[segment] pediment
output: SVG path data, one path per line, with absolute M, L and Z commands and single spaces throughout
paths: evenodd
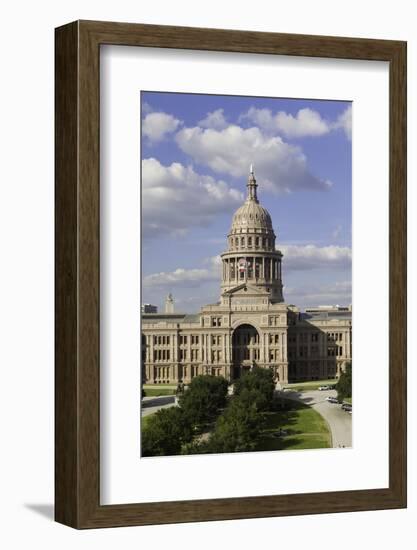
M 223 295 L 230 295 L 237 296 L 246 295 L 244 296 L 251 295 L 257 295 L 257 296 L 266 294 L 264 290 L 262 290 L 255 286 L 246 283 L 242 283 L 242 284 L 232 288 L 224 292 Z

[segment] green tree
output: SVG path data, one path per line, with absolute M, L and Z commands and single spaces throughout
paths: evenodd
M 187 390 L 179 397 L 179 405 L 190 423 L 195 426 L 206 424 L 212 422 L 218 415 L 221 409 L 226 407 L 228 382 L 222 377 L 217 377 L 204 375 L 193 378 Z
M 205 447 L 207 452 L 217 452 L 215 453 L 252 451 L 256 448 L 257 439 L 262 426 L 263 420 L 262 416 L 259 412 L 256 403 L 261 394 L 258 390 L 249 390 L 245 387 L 239 395 L 234 397 L 224 413 L 218 418 L 214 431 Z
M 342 373 L 336 385 L 336 388 L 339 402 L 341 402 L 348 397 L 352 397 L 352 369 L 351 364 L 347 364 L 345 372 Z
M 181 453 L 182 445 L 191 441 L 192 437 L 192 428 L 186 416 L 182 410 L 177 407 L 170 407 L 172 408 L 161 409 L 154 414 L 142 430 L 142 456 L 159 456 L 176 455 Z
M 234 383 L 234 395 L 237 396 L 241 395 L 244 390 L 248 390 L 252 392 L 252 396 L 255 400 L 255 403 L 257 410 L 262 411 L 268 410 L 272 405 L 275 387 L 272 370 L 258 367 L 245 374 Z

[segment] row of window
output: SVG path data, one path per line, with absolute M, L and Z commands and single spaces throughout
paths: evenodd
M 153 337 L 153 341 L 154 345 L 169 345 L 170 343 L 170 336 L 160 335 L 162 336 L 155 336 Z
M 269 361 L 271 362 L 275 362 L 280 360 L 280 350 L 276 349 L 274 350 L 270 350 L 269 353 Z
M 222 376 L 222 368 L 210 365 L 196 366 L 198 365 L 192 365 L 190 366 L 178 366 L 178 375 L 179 379 L 187 379 L 188 377 L 192 378 L 201 374 L 216 376 Z M 170 379 L 175 378 L 173 366 L 155 366 L 153 369 L 153 377 L 155 383 L 170 383 Z M 149 373 L 150 377 L 151 379 L 151 373 Z
M 244 235 L 240 237 L 230 237 L 230 243 L 231 247 L 246 247 L 250 247 L 254 244 L 255 248 L 261 247 L 266 248 L 272 247 L 274 243 L 272 238 L 258 237 L 259 236 L 254 237 L 250 236 L 245 237 Z
M 343 354 L 343 348 L 340 346 L 331 346 L 333 347 L 328 347 L 328 356 L 342 356 Z
M 170 350 L 162 349 L 158 349 L 160 350 L 154 350 L 153 359 L 155 361 L 169 361 L 170 359 Z
M 328 340 L 337 341 L 342 341 L 343 339 L 343 333 L 335 333 L 331 332 L 333 333 L 327 333 L 327 338 Z
M 215 345 L 220 346 L 222 341 L 222 337 L 219 335 L 212 335 L 211 338 L 211 344 L 215 346 Z
M 236 278 L 245 279 L 245 273 L 248 279 L 252 279 L 254 276 L 256 279 L 263 278 L 269 280 L 275 280 L 280 278 L 280 262 L 277 260 L 273 260 L 266 258 L 263 263 L 261 258 L 247 258 L 245 262 L 240 263 L 232 258 L 225 263 L 224 274 L 227 278 L 227 266 L 229 266 L 229 274 L 228 278 L 232 280 Z
M 222 352 L 219 350 L 212 350 L 211 355 L 211 362 L 213 363 L 217 363 L 222 361 Z
M 234 335 L 233 344 L 238 346 L 247 345 L 254 345 L 259 344 L 259 334 L 257 333 L 247 333 L 241 332 L 243 333 L 237 333 Z
M 255 348 L 251 349 L 247 348 L 238 348 L 233 350 L 233 359 L 236 364 L 236 362 L 238 363 L 242 361 L 249 360 L 259 360 L 260 354 L 260 353 L 259 349 Z M 252 352 L 252 357 L 251 354 L 251 350 Z
M 269 319 L 269 326 L 279 326 L 280 322 L 280 316 L 270 316 Z
M 319 332 L 314 333 L 299 333 L 298 336 L 299 342 L 304 343 L 308 342 L 309 340 L 312 342 L 319 342 Z M 327 333 L 326 336 L 328 341 L 343 341 L 343 333 Z M 288 339 L 289 343 L 295 343 L 297 340 L 297 334 L 289 334 Z
M 279 339 L 280 335 L 278 334 L 270 334 L 269 337 L 269 344 L 279 344 Z

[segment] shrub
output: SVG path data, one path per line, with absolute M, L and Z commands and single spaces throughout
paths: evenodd
M 271 370 L 257 367 L 244 375 L 234 383 L 234 395 L 239 396 L 245 389 L 251 392 L 258 410 L 263 411 L 269 409 L 272 405 L 275 387 L 273 377 L 273 373 Z
M 259 433 L 262 426 L 262 417 L 257 408 L 256 402 L 260 394 L 257 390 L 249 390 L 244 388 L 239 396 L 235 396 L 223 414 L 218 419 L 216 423 L 215 429 L 207 445 L 209 452 L 215 452 L 220 453 L 229 452 L 250 451 L 255 449 Z
M 228 383 L 223 377 L 218 377 L 202 375 L 193 378 L 187 390 L 179 397 L 179 405 L 190 423 L 195 426 L 205 424 L 211 422 L 218 416 L 220 409 L 224 408 L 226 404 Z
M 351 364 L 348 364 L 345 371 L 341 375 L 338 382 L 337 381 L 336 388 L 339 402 L 341 402 L 347 397 L 352 397 L 352 369 Z
M 158 410 L 150 419 L 147 424 L 142 430 L 142 456 L 155 456 L 176 455 L 181 453 L 181 449 L 183 444 L 192 440 L 192 429 L 190 424 L 183 411 L 177 407 L 172 407 Z

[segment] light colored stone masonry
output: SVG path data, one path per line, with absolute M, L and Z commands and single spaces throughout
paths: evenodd
M 283 256 L 275 245 L 276 238 L 269 213 L 258 203 L 256 178 L 251 170 L 247 186 L 248 192 L 246 201 L 235 213 L 227 240 L 228 248 L 222 255 L 221 294 L 219 303 L 205 306 L 195 315 L 177 314 L 173 312 L 172 297 L 168 300 L 166 314 L 142 314 L 142 380 L 147 383 L 169 383 L 188 382 L 195 376 L 202 374 L 220 375 L 231 381 L 241 376 L 242 372 L 255 366 L 272 369 L 277 382 L 286 383 L 290 381 L 337 378 L 351 360 L 351 336 L 352 322 L 351 308 L 322 308 L 310 313 L 300 313 L 297 308 L 284 303 L 281 265 Z

